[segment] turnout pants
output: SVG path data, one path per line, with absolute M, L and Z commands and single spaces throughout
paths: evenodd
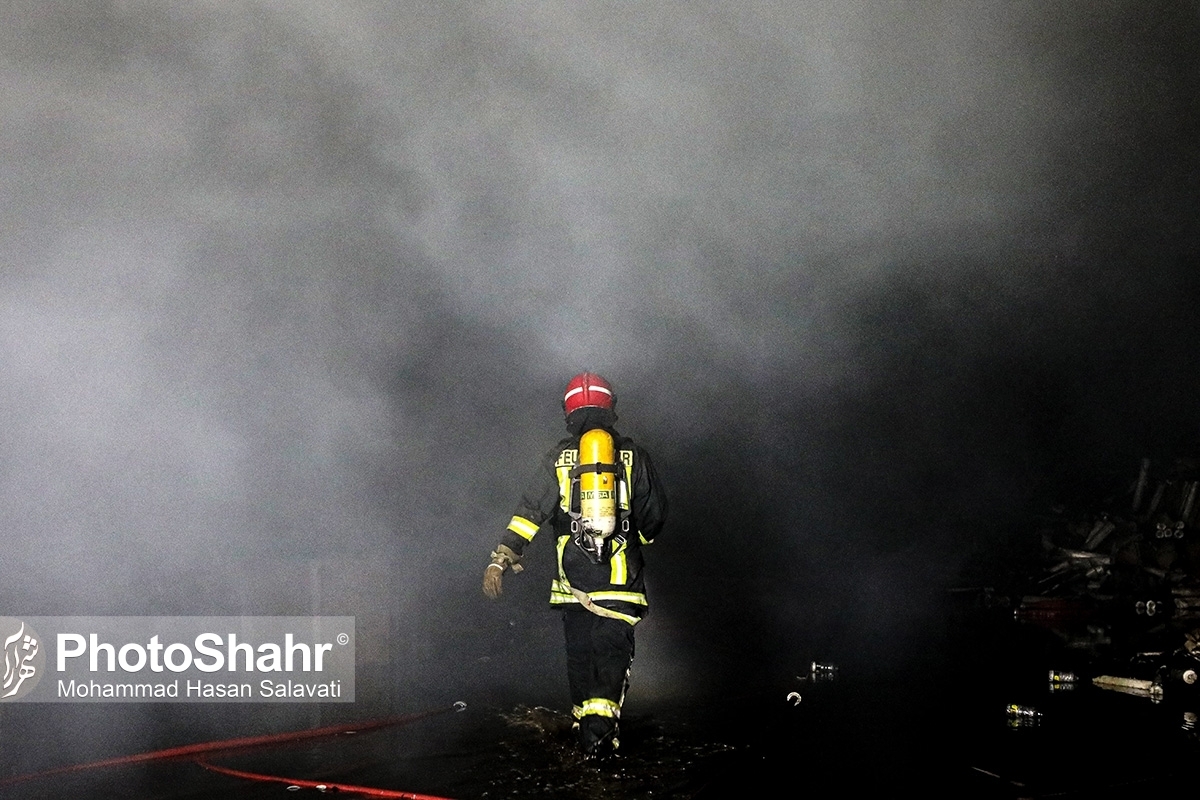
M 629 671 L 634 653 L 634 627 L 623 620 L 601 617 L 581 607 L 568 607 L 563 614 L 569 684 L 573 713 L 579 722 L 579 742 L 584 752 L 589 754 L 614 749 L 616 745 L 617 725 L 628 682 Z

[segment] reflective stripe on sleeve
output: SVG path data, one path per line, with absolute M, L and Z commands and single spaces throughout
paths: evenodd
M 533 539 L 539 527 L 529 520 L 519 516 L 514 516 L 506 528 L 530 542 Z

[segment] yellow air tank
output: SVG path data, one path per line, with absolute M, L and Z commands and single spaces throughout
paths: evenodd
M 602 429 L 591 429 L 581 436 L 579 451 L 580 474 L 579 481 L 580 515 L 584 530 L 594 537 L 607 538 L 615 531 L 617 518 L 617 470 L 613 437 Z

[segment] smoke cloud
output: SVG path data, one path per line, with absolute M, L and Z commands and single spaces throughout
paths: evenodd
M 783 659 L 815 647 L 859 653 L 916 627 L 929 583 L 949 579 L 962 558 L 1068 485 L 1197 445 L 1196 113 L 1198 20 L 1194 4 L 758 2 L 582 3 L 60 2 L 11 2 L 0 15 L 0 220 L 1 594 L 5 614 L 355 614 L 386 643 L 371 662 L 405 689 L 517 683 L 505 668 L 557 681 L 558 642 L 538 610 L 546 587 L 534 566 L 495 607 L 478 598 L 478 574 L 538 456 L 560 435 L 559 390 L 577 370 L 596 369 L 617 384 L 622 430 L 649 447 L 672 494 L 673 522 L 648 557 L 656 615 L 647 620 L 643 691 L 664 690 L 718 654 Z

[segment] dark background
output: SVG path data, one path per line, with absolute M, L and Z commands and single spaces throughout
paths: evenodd
M 498 605 L 479 596 L 481 569 L 539 455 L 560 436 L 560 390 L 575 371 L 596 369 L 617 385 L 622 429 L 652 451 L 673 503 L 669 528 L 647 556 L 653 613 L 640 629 L 631 705 L 744 688 L 822 656 L 885 669 L 922 641 L 943 586 L 1052 503 L 1135 477 L 1139 458 L 1196 454 L 1200 369 L 1197 254 L 1198 6 L 1193 2 L 660 3 L 10 2 L 0 14 L 0 531 L 0 615 L 356 614 L 363 716 L 432 697 L 565 701 L 557 621 L 542 611 L 553 548 L 540 541 Z M 224 730 L 216 711 L 153 709 L 116 727 L 95 709 L 68 709 L 38 723 L 55 754 L 23 737 L 34 707 L 0 709 L 0 750 L 24 767 L 175 743 Z

